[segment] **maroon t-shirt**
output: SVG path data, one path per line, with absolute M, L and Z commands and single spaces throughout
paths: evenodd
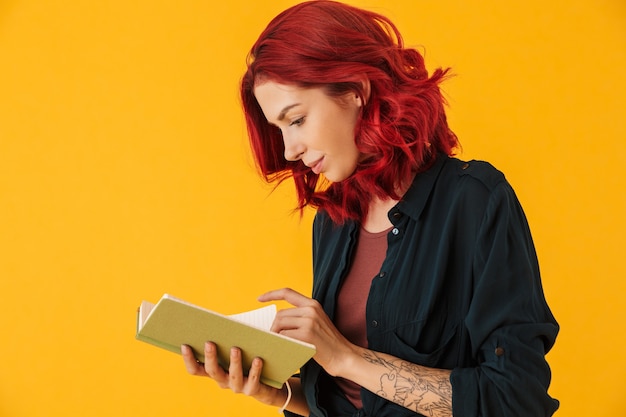
M 372 280 L 378 273 L 386 255 L 388 230 L 371 234 L 362 228 L 359 234 L 354 257 L 350 270 L 343 283 L 339 292 L 335 320 L 335 324 L 339 331 L 351 342 L 362 347 L 367 347 L 366 320 L 366 304 Z M 335 381 L 351 403 L 355 405 L 358 409 L 362 408 L 362 402 L 360 396 L 360 386 L 354 382 L 338 377 Z

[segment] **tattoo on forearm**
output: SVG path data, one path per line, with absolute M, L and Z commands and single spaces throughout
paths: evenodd
M 381 376 L 380 389 L 376 394 L 408 409 L 433 417 L 452 417 L 452 392 L 448 374 L 444 372 L 424 372 L 422 367 L 403 360 L 388 360 L 378 355 L 374 352 L 366 352 L 363 357 L 370 363 L 382 366 L 388 371 Z

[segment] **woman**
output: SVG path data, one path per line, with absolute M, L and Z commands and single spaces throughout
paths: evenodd
M 347 416 L 547 416 L 555 411 L 559 403 L 546 394 L 551 374 L 544 356 L 554 343 L 559 328 L 545 301 L 530 232 L 518 200 L 502 174 L 486 162 L 463 162 L 451 156 L 459 142 L 448 127 L 439 86 L 447 72 L 439 68 L 429 77 L 419 52 L 404 48 L 400 33 L 386 17 L 335 2 L 322 0 L 298 4 L 275 17 L 252 48 L 241 91 L 252 149 L 262 175 L 269 181 L 294 178 L 300 210 L 308 205 L 318 208 L 313 227 L 313 256 L 314 278 L 312 299 L 286 288 L 261 295 L 260 301 L 285 300 L 295 307 L 279 312 L 271 330 L 314 344 L 318 352 L 281 391 L 258 383 L 263 360 L 256 358 L 247 377 L 241 373 L 241 351 L 232 347 L 229 370 L 217 366 L 215 344 L 206 343 L 205 364 L 197 363 L 188 347 L 182 349 L 188 372 L 213 378 L 221 386 L 286 410 L 286 415 Z

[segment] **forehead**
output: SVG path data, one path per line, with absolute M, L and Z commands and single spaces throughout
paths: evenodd
M 283 84 L 273 81 L 263 81 L 256 84 L 254 88 L 254 94 L 266 118 L 270 121 L 277 121 L 284 112 L 299 105 L 309 104 L 314 100 L 319 99 L 318 95 L 323 94 L 319 88 L 303 88 L 295 85 Z
M 274 103 L 278 107 L 286 101 L 297 99 L 302 95 L 303 89 L 293 85 L 282 84 L 272 81 L 265 81 L 256 84 L 253 91 L 257 100 L 263 109 L 270 108 Z

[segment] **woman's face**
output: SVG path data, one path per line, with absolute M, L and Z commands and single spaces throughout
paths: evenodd
M 278 127 L 282 133 L 285 150 L 285 158 L 290 161 L 301 160 L 317 174 L 321 173 L 330 181 L 339 182 L 349 177 L 355 170 L 360 157 L 355 141 L 355 129 L 363 101 L 355 94 L 350 93 L 340 98 L 329 97 L 322 88 L 302 88 L 291 85 L 280 84 L 272 81 L 266 81 L 255 85 L 254 94 L 268 122 Z

